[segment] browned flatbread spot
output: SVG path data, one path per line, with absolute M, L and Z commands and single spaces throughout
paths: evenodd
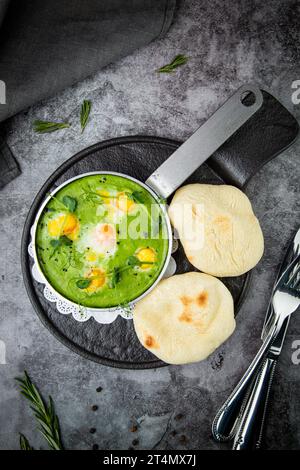
M 179 320 L 187 323 L 191 323 L 193 320 L 193 316 L 191 311 L 187 308 L 186 307 L 181 315 L 180 314 Z
M 218 226 L 221 231 L 227 231 L 230 229 L 231 225 L 230 220 L 228 217 L 224 216 L 219 216 L 215 218 L 213 222 Z
M 179 318 L 179 321 L 187 322 L 188 323 L 192 322 L 192 313 L 189 306 L 193 301 L 194 300 L 190 297 L 186 296 L 181 296 L 180 299 L 183 305 L 184 306 L 183 311 Z
M 148 335 L 147 335 L 144 340 L 145 347 L 146 346 L 150 348 L 157 348 L 158 346 L 156 342 L 152 336 Z
M 193 301 L 190 297 L 186 296 L 181 296 L 180 299 L 184 306 L 188 306 Z
M 192 213 L 193 217 L 196 217 L 197 215 L 197 210 L 195 204 L 193 204 L 192 207 Z
M 194 315 L 194 314 L 190 306 L 192 304 L 194 304 L 202 308 L 206 306 L 208 302 L 208 292 L 206 291 L 201 291 L 199 295 L 198 296 L 194 298 L 186 296 L 181 296 L 180 299 L 183 305 L 184 306 L 183 311 L 179 318 L 179 321 L 190 323 L 195 322 Z M 196 321 L 199 322 L 199 320 Z
M 203 291 L 198 295 L 197 300 L 197 304 L 201 307 L 206 307 L 208 303 L 208 293 L 207 291 Z

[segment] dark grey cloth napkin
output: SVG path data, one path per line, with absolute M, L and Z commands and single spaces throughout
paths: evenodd
M 33 0 L 0 0 L 0 79 L 6 83 L 6 105 L 0 104 L 0 122 L 37 102 L 53 95 L 61 90 L 90 75 L 100 68 L 129 54 L 136 49 L 165 34 L 172 21 L 176 0 L 53 0 L 49 1 Z M 0 186 L 9 182 L 9 175 L 14 178 L 19 171 L 8 148 L 2 138 L 0 145 Z

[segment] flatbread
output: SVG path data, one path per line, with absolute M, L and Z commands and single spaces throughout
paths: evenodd
M 163 361 L 170 364 L 182 364 L 200 361 L 206 358 L 232 334 L 235 328 L 234 309 L 232 296 L 224 284 L 218 279 L 206 274 L 194 272 L 173 276 L 160 282 L 147 296 L 136 304 L 133 314 L 133 320 L 136 333 L 142 345 Z
M 169 216 L 174 227 L 177 231 L 187 257 L 193 266 L 206 273 L 220 277 L 241 275 L 253 268 L 263 255 L 264 245 L 263 234 L 248 197 L 241 191 L 235 187 L 226 185 L 190 184 L 181 188 L 175 193 L 169 209 Z

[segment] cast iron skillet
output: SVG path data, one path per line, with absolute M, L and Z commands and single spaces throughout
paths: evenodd
M 145 178 L 169 156 L 181 143 L 164 138 L 138 136 L 113 139 L 94 145 L 78 153 L 63 164 L 53 173 L 40 190 L 31 207 L 25 223 L 22 240 L 22 268 L 25 285 L 30 299 L 40 319 L 53 335 L 72 350 L 91 360 L 114 367 L 141 369 L 159 367 L 166 365 L 162 361 L 158 360 L 139 343 L 134 331 L 132 321 L 118 317 L 116 321 L 108 325 L 102 325 L 92 319 L 84 323 L 77 322 L 69 315 L 63 315 L 56 311 L 55 305 L 47 301 L 43 296 L 43 286 L 32 279 L 31 270 L 32 260 L 29 256 L 27 250 L 30 240 L 30 230 L 35 218 L 37 210 L 45 198 L 46 194 L 64 181 L 78 174 L 90 171 L 116 171 L 125 173 L 136 178 Z M 237 312 L 245 295 L 249 281 L 249 274 L 234 278 L 222 279 L 231 291 L 235 302 L 235 311 Z M 224 182 L 204 163 L 187 181 L 187 183 L 198 182 L 219 184 Z M 178 267 L 177 274 L 196 270 L 193 266 L 189 263 L 181 246 L 174 255 Z

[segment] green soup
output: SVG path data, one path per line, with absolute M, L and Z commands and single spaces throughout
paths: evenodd
M 150 193 L 136 182 L 121 176 L 97 174 L 76 179 L 65 186 L 52 197 L 44 209 L 39 219 L 36 232 L 36 247 L 39 264 L 46 278 L 55 290 L 70 300 L 83 306 L 103 308 L 123 305 L 137 298 L 151 286 L 160 274 L 167 256 L 169 244 L 167 227 L 161 207 Z

